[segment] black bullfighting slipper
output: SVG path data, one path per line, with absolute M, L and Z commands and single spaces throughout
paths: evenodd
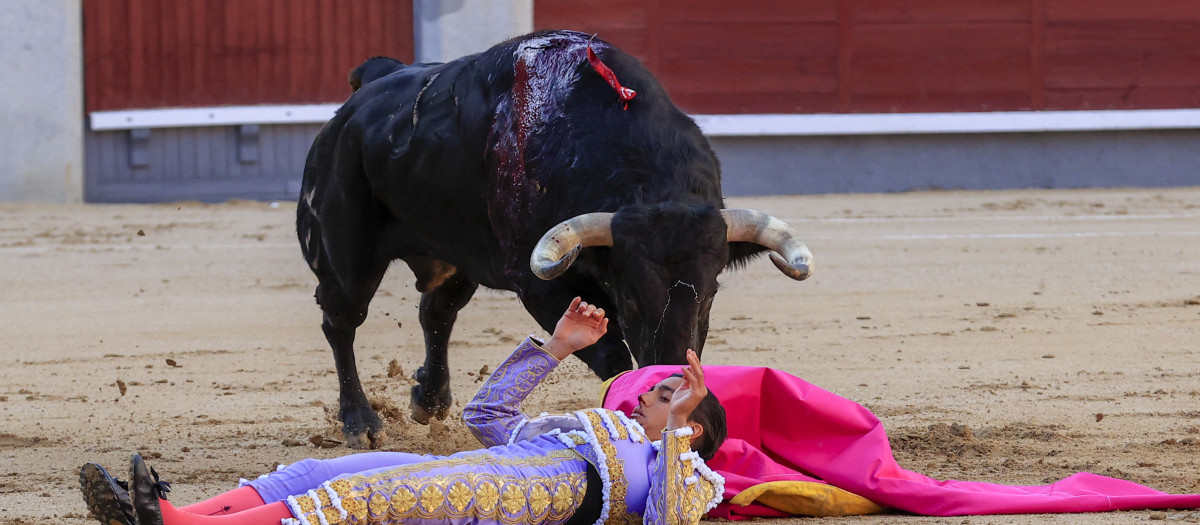
M 131 459 L 130 475 L 132 487 L 131 497 L 136 519 L 136 525 L 164 525 L 159 500 L 167 500 L 166 493 L 170 490 L 169 483 L 160 481 L 156 472 L 152 469 L 147 467 L 140 455 L 134 454 Z
M 96 519 L 105 525 L 135 525 L 135 518 L 127 484 L 119 479 L 113 477 L 101 466 L 95 463 L 88 463 L 81 467 L 79 478 L 80 487 L 89 511 Z

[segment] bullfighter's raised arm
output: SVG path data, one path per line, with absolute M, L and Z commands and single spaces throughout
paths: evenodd
M 463 410 L 463 421 L 472 432 L 486 447 L 507 444 L 516 429 L 529 418 L 520 410 L 520 404 L 528 395 L 561 361 L 574 352 L 595 343 L 607 330 L 608 321 L 603 310 L 587 303 L 576 297 L 558 322 L 550 339 L 543 344 L 532 336 L 523 341 L 497 368 Z

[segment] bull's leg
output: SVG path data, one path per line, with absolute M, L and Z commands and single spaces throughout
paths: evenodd
M 420 302 L 419 319 L 424 333 L 426 346 L 426 359 L 424 365 L 417 370 L 414 376 L 418 384 L 413 387 L 411 393 L 412 418 L 419 423 L 427 424 L 431 418 L 444 419 L 452 403 L 452 397 L 449 385 L 449 375 L 447 351 L 450 335 L 458 313 L 469 301 L 479 285 L 461 274 L 454 274 L 428 293 L 423 294 Z
M 606 295 L 599 291 L 580 291 L 557 286 L 546 286 L 551 283 L 536 283 L 533 287 L 522 296 L 522 302 L 526 309 L 542 328 L 552 333 L 556 324 L 573 298 L 577 296 L 606 310 L 606 314 L 611 318 L 607 333 L 596 343 L 573 354 L 582 360 L 602 379 L 606 380 L 624 371 L 631 370 L 633 366 L 631 355 L 623 339 L 619 325 L 616 319 L 617 311 L 608 303 Z
M 381 265 L 368 275 L 364 275 L 347 288 L 339 285 L 336 279 L 318 276 L 321 282 L 317 289 L 317 300 L 324 312 L 322 329 L 334 353 L 335 365 L 339 381 L 339 418 L 343 423 L 342 430 L 349 447 L 357 449 L 376 448 L 387 438 L 382 432 L 382 421 L 372 408 L 363 390 L 357 370 L 353 347 L 356 329 L 366 320 L 368 305 L 386 270 L 386 265 Z

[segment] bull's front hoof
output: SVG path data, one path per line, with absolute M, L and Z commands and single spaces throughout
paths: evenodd
M 387 436 L 385 432 L 381 431 L 370 431 L 353 434 L 346 434 L 343 430 L 347 447 L 358 450 L 378 449 L 386 442 Z
M 447 417 L 452 401 L 452 396 L 448 386 L 431 395 L 426 393 L 423 385 L 419 384 L 412 387 L 410 405 L 412 419 L 421 425 L 427 425 L 431 419 L 443 420 Z
M 342 432 L 348 447 L 362 450 L 379 448 L 386 439 L 386 435 L 382 430 L 382 421 L 376 413 L 368 406 L 344 407 L 340 412 L 339 417 L 343 423 Z

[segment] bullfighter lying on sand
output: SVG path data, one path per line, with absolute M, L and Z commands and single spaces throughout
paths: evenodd
M 599 408 L 560 415 L 529 418 L 520 411 L 521 400 L 567 356 L 596 342 L 607 330 L 606 312 L 576 298 L 559 320 L 551 337 L 543 344 L 529 337 L 496 369 L 463 412 L 466 425 L 487 448 L 442 457 L 395 452 L 370 452 L 326 460 L 307 459 L 280 469 L 206 501 L 176 508 L 165 499 L 168 486 L 136 455 L 132 457 L 130 494 L 125 495 L 122 484 L 93 462 L 83 466 L 80 476 L 84 496 L 92 513 L 106 525 L 253 524 L 271 523 L 321 525 L 348 523 L 476 523 L 533 524 L 635 522 L 693 525 L 722 500 L 723 478 L 704 465 L 726 438 L 725 413 L 715 395 L 707 390 L 698 356 L 689 351 L 681 374 L 665 378 L 638 396 L 631 416 Z
M 91 462 L 81 470 L 81 485 L 90 510 L 105 524 L 256 523 L 468 523 L 603 523 L 632 520 L 653 523 L 695 523 L 702 517 L 736 519 L 797 515 L 832 516 L 883 512 L 888 509 L 926 515 L 1049 513 L 1200 507 L 1200 495 L 1170 495 L 1132 482 L 1083 472 L 1045 486 L 1016 486 L 930 478 L 897 465 L 881 422 L 864 407 L 780 371 L 762 367 L 710 366 L 701 369 L 694 352 L 681 376 L 675 366 L 650 366 L 622 374 L 604 385 L 603 408 L 529 419 L 519 412 L 520 401 L 566 356 L 604 334 L 608 321 L 603 311 L 576 298 L 544 346 L 532 339 L 523 342 L 494 373 L 464 410 L 465 423 L 488 448 L 441 457 L 385 452 L 356 454 L 331 460 L 304 460 L 206 501 L 176 509 L 162 497 L 166 489 L 135 455 L 133 463 L 133 505 L 119 482 Z

